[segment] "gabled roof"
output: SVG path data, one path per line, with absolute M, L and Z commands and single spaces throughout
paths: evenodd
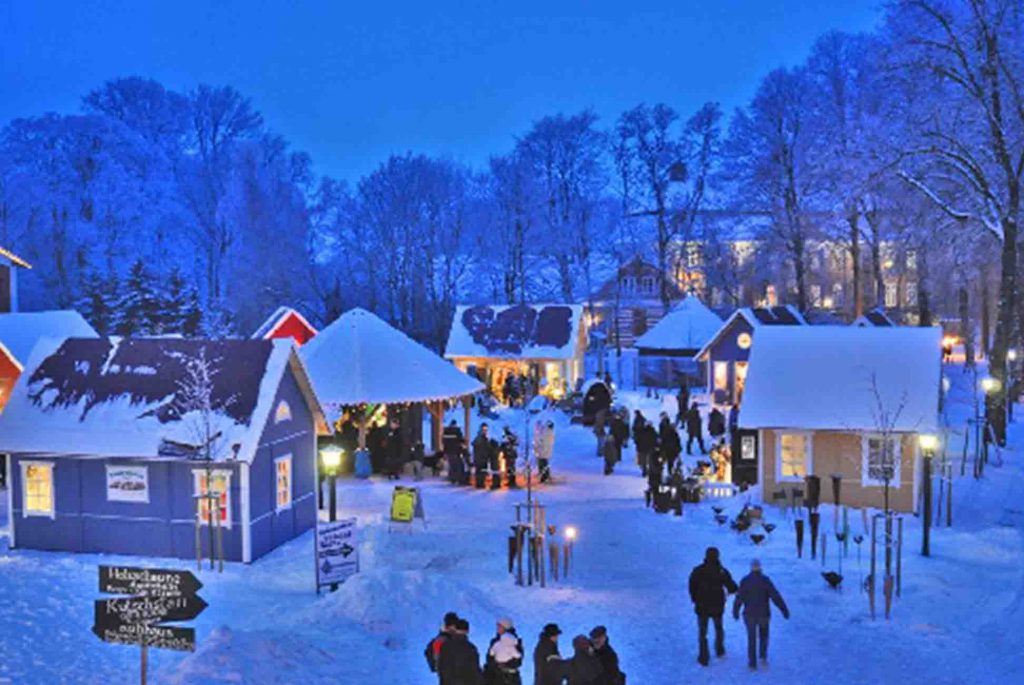
M 862 315 L 853 321 L 851 325 L 859 327 L 865 327 L 869 326 L 878 327 L 895 327 L 896 323 L 881 309 L 877 308 Z
M 333 412 L 345 406 L 364 404 L 417 402 L 459 398 L 483 390 L 483 384 L 458 370 L 455 366 L 366 310 L 356 308 L 345 313 L 300 349 L 299 353 L 306 365 L 314 388 L 322 404 Z
M 316 335 L 317 329 L 300 313 L 296 309 L 286 306 L 280 306 L 258 327 L 251 337 L 254 339 L 269 339 L 274 336 L 275 331 L 290 319 L 295 320 L 310 332 L 312 337 Z
M 763 327 L 788 326 L 804 326 L 808 325 L 807 321 L 794 305 L 782 305 L 764 308 L 759 307 L 755 308 L 746 307 L 737 309 L 721 326 L 718 331 L 701 349 L 695 357 L 699 360 L 703 359 L 711 347 L 716 344 L 737 318 L 743 318 L 753 329 L 759 329 Z
M 809 327 L 766 327 L 758 331 L 756 344 L 752 347 L 740 418 L 740 427 L 864 431 L 933 432 L 937 430 L 941 371 L 941 328 L 907 328 Z
M 616 300 L 619 288 L 619 281 L 626 276 L 633 276 L 638 278 L 644 276 L 653 276 L 658 282 L 664 278 L 657 266 L 644 260 L 640 255 L 635 257 L 617 269 L 614 275 L 604 283 L 600 287 L 593 295 L 591 299 L 598 302 Z M 684 294 L 677 284 L 672 279 L 668 279 L 667 286 L 671 300 L 681 298 Z M 650 297 L 651 300 L 660 300 L 660 289 L 656 289 Z
M 25 365 L 35 347 L 42 339 L 49 338 L 57 342 L 70 337 L 98 337 L 98 334 L 78 312 L 73 310 L 55 310 L 38 312 L 17 312 L 0 314 L 0 346 L 21 366 Z
M 0 247 L 0 258 L 4 258 L 12 264 L 19 267 L 27 269 L 31 269 L 33 267 L 26 261 L 12 252 L 1 246 Z
M 652 328 L 637 339 L 634 344 L 635 348 L 674 350 L 700 350 L 718 331 L 722 325 L 722 319 L 711 310 L 696 296 L 690 294 Z
M 447 358 L 471 357 L 476 358 L 539 359 L 571 359 L 576 355 L 583 329 L 583 305 L 549 304 L 530 304 L 526 305 L 494 305 L 460 306 L 456 308 L 445 352 Z
M 330 432 L 291 341 L 86 338 L 65 339 L 53 352 L 38 350 L 22 374 L 0 419 L 0 451 L 28 453 L 141 458 L 181 458 L 201 456 L 198 446 L 205 440 L 200 412 L 190 409 L 184 398 L 190 360 L 205 358 L 210 372 L 214 459 L 220 461 L 236 459 L 252 462 L 265 425 L 272 414 L 274 400 L 286 370 L 291 369 L 316 421 L 318 435 Z

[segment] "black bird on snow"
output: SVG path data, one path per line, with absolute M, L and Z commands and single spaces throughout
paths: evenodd
M 833 571 L 826 572 L 822 572 L 821 575 L 832 589 L 838 589 L 843 579 L 843 576 Z
M 759 545 L 763 542 L 767 535 L 761 534 L 755 534 L 753 533 L 749 535 L 751 539 L 755 545 Z

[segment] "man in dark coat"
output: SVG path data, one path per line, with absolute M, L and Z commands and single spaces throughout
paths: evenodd
M 491 456 L 491 440 L 488 433 L 489 429 L 487 423 L 482 423 L 472 444 L 473 461 L 474 469 L 474 479 L 476 488 L 484 488 L 486 483 L 486 478 Z
M 628 445 L 629 431 L 629 426 L 620 414 L 614 413 L 611 417 L 609 423 L 609 428 L 611 435 L 615 438 L 620 456 L 622 449 Z
M 653 425 L 649 423 L 644 427 L 644 444 L 649 446 L 649 450 L 647 454 L 647 469 L 646 476 L 648 480 L 647 501 L 648 506 L 652 505 L 654 496 L 658 491 L 662 483 L 663 462 L 660 453 L 660 447 L 658 443 L 658 435 Z
M 386 472 L 390 480 L 398 479 L 402 469 L 406 461 L 406 451 L 404 435 L 399 423 L 396 419 L 392 419 L 390 424 L 385 443 L 386 449 Z
M 562 632 L 557 624 L 552 623 L 545 626 L 543 630 L 533 653 L 534 671 L 534 685 L 560 685 L 564 682 L 565 664 L 561 657 L 558 646 L 558 637 Z
M 708 418 L 708 432 L 712 439 L 712 444 L 717 443 L 724 435 L 726 431 L 725 415 L 715 406 L 711 411 Z
M 748 640 L 748 664 L 751 669 L 756 669 L 756 657 L 760 656 L 761 662 L 766 662 L 769 638 L 770 604 L 774 603 L 788 621 L 790 613 L 783 599 L 770 579 L 762 573 L 760 562 L 755 559 L 751 564 L 751 572 L 741 580 L 733 606 L 733 617 L 738 621 L 742 607 Z
M 724 632 L 722 620 L 726 599 L 726 593 L 736 593 L 737 586 L 728 570 L 721 565 L 718 548 L 708 547 L 705 554 L 704 562 L 694 568 L 689 577 L 689 593 L 698 618 L 699 640 L 699 653 L 698 660 L 701 665 L 707 666 L 710 660 L 707 636 L 709 619 L 714 622 L 715 634 L 715 652 L 718 657 L 725 655 Z
M 519 671 L 522 665 L 524 653 L 522 641 L 517 634 L 511 619 L 504 618 L 497 621 L 497 633 L 488 646 L 484 676 L 486 685 L 521 685 L 521 679 Z
M 683 428 L 685 424 L 685 419 L 689 405 L 690 392 L 687 384 L 683 382 L 677 395 L 677 411 L 676 424 L 681 428 Z
M 442 443 L 448 466 L 449 481 L 454 484 L 463 484 L 467 483 L 465 464 L 462 457 L 465 439 L 463 434 L 456 421 L 452 420 L 444 430 L 442 436 Z
M 590 638 L 594 654 L 601 664 L 604 675 L 603 685 L 624 685 L 626 679 L 619 667 L 619 660 L 617 654 L 610 644 L 607 634 L 607 629 L 603 626 L 598 626 L 590 631 Z
M 517 488 L 516 475 L 516 464 L 518 457 L 518 436 L 507 425 L 504 429 L 503 439 L 501 445 L 507 479 L 507 487 L 511 489 Z M 500 474 L 497 479 L 500 484 Z
M 595 654 L 592 645 L 586 636 L 578 635 L 573 639 L 574 656 L 568 661 L 566 668 L 567 685 L 604 685 L 604 673 L 601 662 Z
M 669 477 L 675 468 L 682 450 L 680 439 L 678 433 L 666 414 L 664 415 L 660 424 L 659 431 L 659 436 L 661 451 L 661 457 L 667 468 Z
M 703 439 L 702 428 L 702 422 L 698 406 L 696 402 L 694 402 L 687 413 L 686 418 L 686 423 L 688 438 L 686 447 L 687 455 L 692 454 L 692 445 L 695 439 L 698 443 L 702 454 L 706 454 L 707 452 Z
M 483 677 L 480 665 L 480 659 L 478 650 L 469 640 L 469 622 L 460 618 L 457 622 L 454 631 L 448 639 L 444 641 L 441 647 L 438 662 L 438 671 L 440 679 L 440 685 L 483 685 Z
M 432 673 L 438 673 L 438 662 L 441 648 L 446 640 L 454 633 L 458 619 L 456 612 L 449 612 L 444 615 L 442 627 L 437 635 L 428 642 L 424 652 L 425 657 L 429 668 Z
M 634 439 L 637 455 L 637 461 L 641 471 L 642 475 L 646 477 L 653 452 L 655 451 L 657 442 L 657 435 L 638 411 L 637 418 L 634 422 Z

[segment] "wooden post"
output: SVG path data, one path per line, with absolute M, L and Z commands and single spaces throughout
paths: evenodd
M 877 518 L 873 517 L 871 523 L 871 542 L 870 569 L 868 585 L 867 589 L 869 597 L 870 615 L 873 620 L 875 617 L 875 589 L 877 577 L 876 558 L 877 522 Z
M 471 411 L 473 400 L 473 396 L 465 396 L 462 400 L 464 411 L 464 434 L 467 444 L 472 441 L 471 424 Z
M 197 566 L 197 571 L 202 571 L 201 530 L 201 498 L 197 496 L 194 500 L 196 504 L 195 519 L 195 543 Z
M 140 681 L 141 685 L 147 685 L 147 674 L 148 650 L 145 637 L 145 633 L 143 631 L 143 639 L 141 645 L 140 674 Z
M 932 518 L 932 456 L 930 451 L 926 451 L 924 456 L 923 463 L 922 485 L 923 495 L 922 516 L 923 514 L 922 527 L 922 549 L 921 554 L 926 557 L 930 556 L 930 530 Z

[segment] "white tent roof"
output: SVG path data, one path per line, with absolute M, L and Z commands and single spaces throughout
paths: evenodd
M 76 310 L 56 310 L 52 311 L 6 313 L 0 315 L 0 344 L 22 367 L 27 363 L 33 349 L 40 340 L 48 338 L 58 341 L 72 337 L 98 337 L 97 333 Z
M 299 351 L 322 405 L 335 409 L 345 405 L 428 401 L 461 397 L 482 390 L 483 385 L 434 353 L 368 311 L 357 308 L 347 312 L 323 330 Z
M 699 350 L 718 332 L 722 325 L 722 320 L 697 297 L 691 294 L 678 304 L 652 328 L 637 339 L 633 346 L 640 348 L 676 350 L 686 349 Z
M 742 428 L 776 428 L 871 431 L 884 428 L 900 432 L 935 432 L 938 427 L 938 408 L 941 383 L 941 328 L 892 328 L 764 326 L 758 329 L 757 342 L 752 348 L 739 422 Z M 880 419 L 882 413 L 890 415 L 891 419 Z

